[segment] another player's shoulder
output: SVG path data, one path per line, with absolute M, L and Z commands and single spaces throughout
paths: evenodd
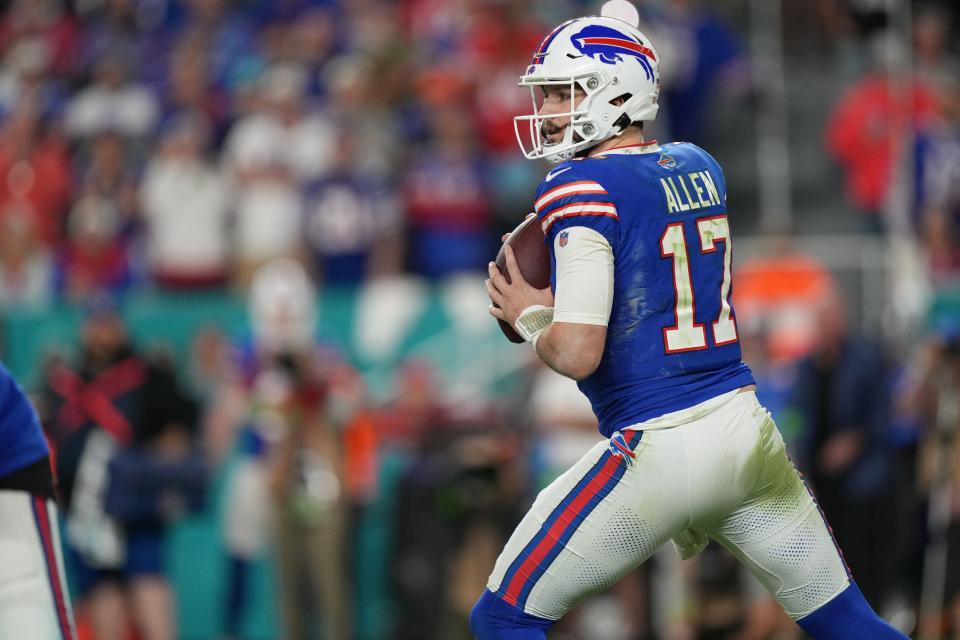
M 0 364 L 0 403 L 9 402 L 17 396 L 21 394 L 19 387 L 12 375 L 2 362 Z
M 0 428 L 9 423 L 17 423 L 26 414 L 31 414 L 33 411 L 26 393 L 21 386 L 6 367 L 0 362 L 0 424 Z

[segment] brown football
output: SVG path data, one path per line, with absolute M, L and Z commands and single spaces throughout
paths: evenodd
M 542 289 L 550 286 L 551 268 L 551 260 L 542 229 L 536 216 L 529 216 L 507 237 L 494 262 L 501 273 L 510 283 L 510 277 L 507 271 L 504 247 L 508 245 L 512 247 L 520 272 L 528 283 L 535 288 Z M 516 343 L 524 342 L 523 338 L 506 322 L 498 320 L 501 330 L 510 341 Z

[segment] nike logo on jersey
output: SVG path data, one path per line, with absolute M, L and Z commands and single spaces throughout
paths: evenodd
M 546 176 L 544 181 L 549 182 L 554 178 L 562 173 L 571 169 L 573 167 L 566 167 L 553 170 L 551 170 Z

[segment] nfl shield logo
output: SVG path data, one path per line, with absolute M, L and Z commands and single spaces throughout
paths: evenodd
M 563 231 L 559 236 L 559 245 L 560 247 L 564 247 L 567 245 L 568 241 L 568 233 L 567 231 Z

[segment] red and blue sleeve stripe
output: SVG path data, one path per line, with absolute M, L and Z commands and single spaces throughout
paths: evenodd
M 559 221 L 574 217 L 601 217 L 619 221 L 617 208 L 606 190 L 598 183 L 588 180 L 582 180 L 562 184 L 546 191 L 537 198 L 534 207 L 545 234 L 549 234 L 552 227 Z

